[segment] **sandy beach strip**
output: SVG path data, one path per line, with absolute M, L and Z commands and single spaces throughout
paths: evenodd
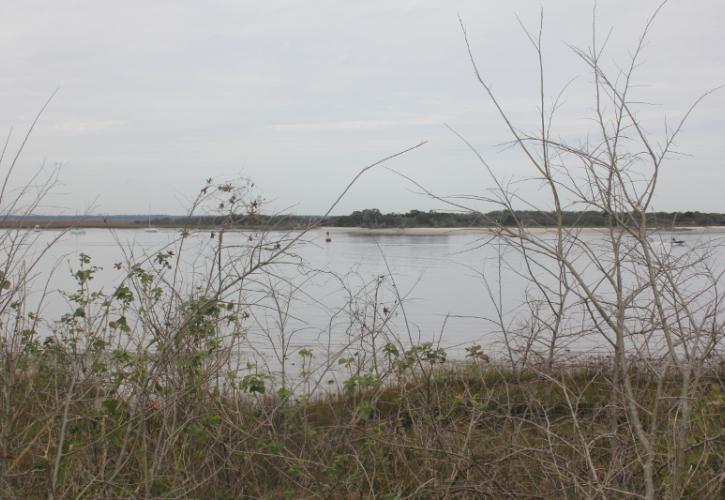
M 457 228 L 445 227 L 421 227 L 399 228 L 374 228 L 352 227 L 337 227 L 327 226 L 315 229 L 340 234 L 375 235 L 388 235 L 392 236 L 399 235 L 423 236 L 451 235 L 455 234 L 490 235 L 501 231 L 497 228 L 477 227 L 461 227 Z M 692 226 L 694 227 L 654 228 L 650 229 L 650 233 L 662 232 L 666 233 L 677 232 L 692 234 L 720 234 L 725 235 L 725 226 Z M 587 234 L 607 233 L 607 228 L 595 227 L 587 228 L 564 228 L 570 231 Z M 549 227 L 530 227 L 525 230 L 531 234 L 554 233 L 557 228 Z M 512 227 L 511 230 L 515 231 L 517 229 Z

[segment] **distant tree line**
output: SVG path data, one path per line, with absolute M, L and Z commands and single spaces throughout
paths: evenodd
M 490 227 L 498 225 L 511 226 L 521 224 L 532 227 L 550 227 L 556 224 L 555 212 L 535 211 L 494 211 L 486 213 L 458 213 L 414 210 L 404 213 L 382 213 L 379 209 L 371 208 L 352 212 L 348 215 L 322 217 L 318 216 L 283 215 L 252 215 L 224 216 L 164 217 L 153 218 L 153 223 L 157 225 L 181 225 L 213 226 L 226 225 L 232 227 L 300 228 L 314 224 L 341 227 L 386 228 L 455 227 Z M 653 212 L 648 214 L 651 225 L 661 227 L 682 226 L 686 227 L 701 226 L 725 226 L 725 214 L 693 211 L 684 212 Z M 564 225 L 572 227 L 605 227 L 609 225 L 609 217 L 605 212 L 589 211 L 566 211 L 562 213 Z M 135 224 L 146 224 L 148 220 L 138 219 Z
M 535 227 L 547 227 L 556 225 L 555 212 L 535 211 L 494 211 L 486 213 L 455 213 L 413 210 L 406 213 L 382 213 L 376 208 L 353 212 L 349 215 L 335 217 L 332 225 L 346 227 L 402 227 L 488 227 L 498 225 L 511 226 L 519 224 Z M 688 212 L 655 212 L 648 214 L 649 219 L 655 226 L 725 226 L 725 214 L 687 211 Z M 604 227 L 610 224 L 608 213 L 593 211 L 567 211 L 562 214 L 564 225 L 582 227 Z

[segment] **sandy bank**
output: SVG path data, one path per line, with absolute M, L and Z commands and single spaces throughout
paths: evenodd
M 450 235 L 457 234 L 490 235 L 498 231 L 493 228 L 454 228 L 432 227 L 398 228 L 373 228 L 351 227 L 321 227 L 320 230 L 328 231 L 332 234 L 387 235 L 393 236 L 398 235 L 423 236 Z M 654 229 L 650 232 L 662 232 L 666 233 L 675 232 L 681 232 L 691 234 L 721 234 L 725 236 L 725 226 L 700 226 L 698 227 L 682 227 Z M 571 228 L 572 231 L 576 231 L 582 234 L 590 234 L 605 233 L 607 228 L 595 228 Z M 547 228 L 537 227 L 535 228 L 527 228 L 526 231 L 533 234 L 555 233 L 555 228 Z

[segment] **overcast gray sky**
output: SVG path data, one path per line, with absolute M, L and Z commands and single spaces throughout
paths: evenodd
M 590 43 L 592 2 L 584 0 L 514 1 L 417 0 L 309 1 L 71 1 L 2 0 L 0 10 L 0 132 L 14 128 L 13 148 L 45 99 L 57 86 L 60 90 L 39 123 L 20 165 L 28 173 L 42 163 L 62 163 L 62 183 L 44 210 L 73 213 L 90 207 L 101 213 L 182 213 L 208 176 L 220 179 L 245 174 L 256 181 L 273 210 L 288 207 L 295 213 L 322 213 L 360 167 L 425 139 L 428 145 L 389 164 L 443 194 L 483 194 L 491 185 L 472 156 L 444 126 L 446 122 L 468 137 L 503 176 L 515 179 L 530 173 L 522 159 L 500 146 L 508 138 L 501 122 L 473 77 L 458 22 L 459 14 L 467 25 L 477 62 L 502 102 L 523 128 L 535 122 L 537 87 L 535 57 L 515 18 L 534 28 L 543 4 L 547 89 L 552 95 L 575 76 L 558 124 L 560 133 L 569 137 L 586 132 L 591 111 L 591 78 L 564 43 L 586 47 Z M 649 131 L 661 131 L 665 117 L 676 119 L 701 92 L 725 82 L 724 36 L 725 4 L 722 0 L 672 0 L 660 14 L 636 78 L 636 97 L 656 105 L 640 109 Z M 655 209 L 688 209 L 725 212 L 723 155 L 725 90 L 707 99 L 696 112 L 677 144 L 678 150 L 692 155 L 670 161 L 663 175 Z M 353 188 L 336 213 L 374 206 L 389 212 L 441 207 L 389 172 L 381 169 L 369 173 Z M 599 0 L 600 31 L 614 27 L 607 62 L 624 61 L 658 0 Z

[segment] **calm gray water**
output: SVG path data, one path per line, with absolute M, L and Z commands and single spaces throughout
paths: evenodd
M 433 341 L 460 355 L 465 347 L 478 342 L 492 352 L 501 349 L 500 328 L 490 321 L 498 316 L 494 303 L 501 302 L 504 318 L 513 318 L 531 289 L 518 273 L 524 270 L 519 254 L 487 235 L 460 231 L 431 235 L 392 234 L 374 235 L 333 230 L 331 243 L 324 243 L 324 231 L 313 231 L 274 269 L 276 276 L 262 275 L 250 283 L 246 300 L 255 304 L 250 310 L 249 337 L 258 356 L 269 356 L 282 345 L 295 350 L 305 346 L 344 350 L 371 320 L 373 307 L 390 310 L 387 331 L 413 342 Z M 140 230 L 116 230 L 89 229 L 81 234 L 66 233 L 48 252 L 35 274 L 31 303 L 39 299 L 44 283 L 48 283 L 48 293 L 40 309 L 41 316 L 52 322 L 70 309 L 61 292 L 75 289 L 70 269 L 77 268 L 78 253 L 83 252 L 91 256 L 94 264 L 101 268 L 92 285 L 110 293 L 125 273 L 114 268 L 114 263 L 175 247 L 180 236 L 177 230 L 161 230 L 151 233 Z M 187 238 L 180 263 L 188 286 L 205 274 L 214 240 L 206 230 Z M 712 242 L 720 236 L 692 232 L 677 234 L 686 244 L 672 251 L 683 253 L 703 242 Z M 243 256 L 249 233 L 227 233 L 225 242 L 233 247 L 228 252 L 233 259 L 235 251 Z M 29 247 L 37 251 L 61 233 L 42 230 L 30 236 Z M 265 237 L 270 241 L 289 238 L 290 234 L 270 233 Z M 270 299 L 268 285 L 279 292 L 276 302 Z M 666 245 L 672 235 L 663 233 L 658 236 Z M 595 345 L 579 344 L 578 349 L 595 349 Z
M 305 267 L 298 267 L 296 258 L 281 258 L 290 265 L 283 266 L 286 276 L 297 284 L 305 282 L 304 289 L 293 294 L 290 315 L 302 319 L 295 324 L 307 340 L 328 329 L 330 317 L 354 295 L 362 303 L 372 299 L 378 276 L 387 275 L 378 294 L 378 302 L 392 309 L 399 294 L 402 298 L 411 331 L 422 339 L 433 340 L 444 330 L 444 343 L 451 346 L 485 340 L 486 330 L 479 317 L 492 311 L 479 273 L 489 273 L 497 280 L 496 243 L 482 246 L 484 236 L 460 232 L 437 235 L 368 235 L 333 231 L 331 243 L 324 243 L 324 231 L 313 231 L 293 250 Z M 83 251 L 101 268 L 92 285 L 110 292 L 123 276 L 123 272 L 116 270 L 113 265 L 132 254 L 138 258 L 165 248 L 173 248 L 178 239 L 178 231 L 166 230 L 150 233 L 139 230 L 118 230 L 88 229 L 82 234 L 66 233 L 50 250 L 37 269 L 33 296 L 38 297 L 40 286 L 49 281 L 48 294 L 40 311 L 45 318 L 58 317 L 69 309 L 60 291 L 72 291 L 76 287 L 70 271 L 78 267 L 78 254 Z M 215 242 L 207 231 L 187 239 L 183 257 L 185 270 L 202 273 L 208 263 L 205 259 Z M 32 234 L 32 245 L 41 248 L 59 234 L 55 230 Z M 247 234 L 230 233 L 225 236 L 225 244 L 245 243 Z M 506 296 L 515 297 L 518 293 L 509 275 Z M 281 233 L 268 233 L 267 238 L 272 241 L 289 236 Z M 394 290 L 390 276 L 394 278 L 398 294 Z M 402 317 L 403 311 L 398 307 L 395 314 Z

